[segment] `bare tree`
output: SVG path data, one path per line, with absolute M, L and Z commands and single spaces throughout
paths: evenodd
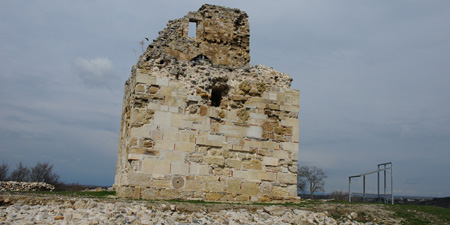
M 7 179 L 7 178 L 9 167 L 7 163 L 3 162 L 0 166 L 0 181 L 6 181 Z
M 55 185 L 56 184 L 58 183 L 59 179 L 59 175 L 53 172 L 53 165 L 50 165 L 48 162 L 44 163 L 37 162 L 37 163 L 31 170 L 30 177 L 30 181 L 37 182 L 43 182 Z
M 30 172 L 30 170 L 20 162 L 16 169 L 13 171 L 12 172 L 9 178 L 11 181 L 15 181 L 22 182 L 28 181 L 29 176 Z
M 307 188 L 308 183 L 309 185 L 309 190 L 311 198 L 312 199 L 313 199 L 314 193 L 317 191 L 324 191 L 324 179 L 328 177 L 327 176 L 323 170 L 314 166 L 311 167 L 307 166 L 303 166 L 298 169 L 298 189 L 304 192 Z

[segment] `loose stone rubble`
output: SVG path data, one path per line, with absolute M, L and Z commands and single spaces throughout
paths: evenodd
M 329 216 L 327 212 L 314 212 L 282 206 L 237 206 L 215 205 L 207 206 L 189 203 L 174 203 L 130 202 L 80 198 L 59 198 L 55 199 L 37 198 L 15 198 L 11 196 L 0 196 L 0 224 L 115 224 L 177 224 L 181 225 L 194 224 L 299 224 L 303 225 L 316 224 L 377 224 L 371 222 L 363 223 L 350 219 L 345 219 L 341 221 L 337 221 Z
M 6 181 L 0 181 L 0 190 L 1 192 L 10 191 L 52 191 L 55 189 L 54 185 L 49 184 L 44 182 L 26 182 Z
M 247 14 L 241 10 L 204 4 L 197 12 L 191 12 L 183 18 L 170 21 L 167 26 L 147 49 L 132 70 L 130 79 L 126 82 L 124 96 L 117 166 L 114 186 L 119 196 L 132 198 L 155 199 L 201 199 L 215 201 L 297 201 L 297 167 L 299 132 L 299 91 L 290 88 L 292 79 L 289 75 L 261 65 L 249 67 L 249 27 Z M 196 26 L 196 37 L 188 37 L 188 26 Z

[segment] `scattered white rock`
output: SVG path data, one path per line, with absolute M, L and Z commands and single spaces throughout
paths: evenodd
M 104 201 L 96 199 L 80 198 L 75 198 L 68 200 L 55 200 L 47 201 L 42 204 L 32 204 L 28 202 L 24 202 L 16 201 L 13 205 L 5 206 L 0 206 L 0 224 L 177 224 L 181 225 L 196 224 L 296 224 L 305 225 L 313 224 L 336 225 L 339 223 L 335 219 L 328 217 L 327 213 L 314 212 L 275 205 L 265 207 L 254 210 L 250 210 L 247 208 L 232 208 L 215 211 L 204 211 L 186 212 L 179 209 L 183 208 L 177 204 L 169 204 L 151 205 L 146 202 L 108 201 Z M 349 219 L 345 221 L 341 221 L 339 224 L 364 224 L 353 220 L 359 216 L 355 211 L 348 215 Z

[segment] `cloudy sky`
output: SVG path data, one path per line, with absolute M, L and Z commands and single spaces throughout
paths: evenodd
M 375 170 L 378 163 L 393 161 L 395 195 L 450 196 L 450 32 L 450 2 L 446 0 L 422 1 L 409 0 L 353 1 L 233 1 L 121 1 L 75 1 L 43 0 L 39 1 L 0 1 L 0 161 L 8 162 L 13 169 L 20 161 L 31 167 L 38 161 L 52 163 L 64 182 L 100 185 L 113 185 L 124 83 L 142 51 L 139 42 L 145 38 L 155 39 L 168 20 L 182 17 L 189 11 L 196 11 L 204 2 L 243 9 L 249 14 L 251 35 L 251 65 L 264 64 L 293 76 L 293 87 L 301 91 L 300 134 L 300 164 L 317 166 L 327 171 L 326 191 L 347 190 L 348 176 Z M 374 192 L 376 176 L 368 177 L 368 191 Z M 356 191 L 361 185 L 360 181 L 353 186 Z

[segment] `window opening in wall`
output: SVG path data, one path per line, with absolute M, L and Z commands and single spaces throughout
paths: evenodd
M 219 106 L 220 106 L 222 98 L 223 91 L 222 88 L 215 87 L 217 88 L 213 88 L 211 94 L 211 105 L 216 107 Z
M 188 29 L 188 37 L 196 38 L 197 27 L 197 23 L 195 22 L 189 22 Z

